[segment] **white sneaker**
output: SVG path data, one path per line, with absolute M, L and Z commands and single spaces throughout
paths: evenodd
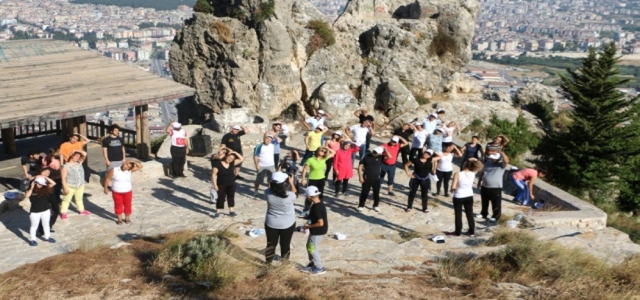
M 494 218 L 489 218 L 489 222 L 491 223 L 495 223 L 497 220 Z
M 380 212 L 380 209 L 377 207 L 373 207 L 374 211 L 379 212 Z
M 482 218 L 484 217 L 480 214 L 475 214 L 475 218 L 478 219 Z
M 357 210 L 360 212 L 362 212 L 363 208 L 361 207 L 357 207 Z
M 259 193 L 255 191 L 253 193 L 253 197 L 257 198 L 259 195 Z

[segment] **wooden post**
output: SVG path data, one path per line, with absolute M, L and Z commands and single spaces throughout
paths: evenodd
M 81 117 L 76 117 L 78 129 L 78 133 L 86 137 L 87 135 L 87 127 L 86 116 L 79 116 Z
M 70 136 L 74 133 L 73 130 L 73 124 L 72 119 L 62 119 L 64 120 L 60 120 L 61 130 L 61 132 L 63 136 L 63 141 L 68 141 L 69 136 Z
M 1 130 L 2 136 L 2 141 L 4 148 L 5 153 L 9 155 L 14 155 L 17 153 L 17 149 L 15 141 L 15 136 L 14 127 L 9 127 L 11 128 L 4 128 Z
M 148 105 L 144 105 L 136 106 L 134 110 L 135 110 L 136 125 L 136 151 L 137 157 L 141 160 L 148 160 L 150 155 L 150 147 L 151 149 L 150 140 L 150 134 L 148 124 Z

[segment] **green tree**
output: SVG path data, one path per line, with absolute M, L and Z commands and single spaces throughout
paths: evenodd
M 640 124 L 638 120 L 640 109 L 637 97 L 630 99 L 616 89 L 629 80 L 618 78 L 616 49 L 614 44 L 608 44 L 597 54 L 595 49 L 591 48 L 587 57 L 582 59 L 582 66 L 575 70 L 567 69 L 568 75 L 560 75 L 562 82 L 561 88 L 569 94 L 576 107 L 570 117 L 572 121 L 566 131 L 551 131 L 543 140 L 536 152 L 542 156 L 538 164 L 548 169 L 548 178 L 556 184 L 571 191 L 586 195 L 592 201 L 600 203 L 621 187 L 620 182 L 629 177 L 627 173 L 633 171 L 630 166 L 633 159 L 640 154 Z
M 205 13 L 213 14 L 214 13 L 214 9 L 212 5 L 210 4 L 209 0 L 197 0 L 193 8 L 194 12 L 198 12 Z
M 523 154 L 530 150 L 535 149 L 539 142 L 539 137 L 534 133 L 530 131 L 528 121 L 521 115 L 518 116 L 515 123 L 505 119 L 500 119 L 497 115 L 493 114 L 490 120 L 490 124 L 486 128 L 486 136 L 493 139 L 499 135 L 506 135 L 510 140 L 504 151 L 510 159 L 515 161 Z

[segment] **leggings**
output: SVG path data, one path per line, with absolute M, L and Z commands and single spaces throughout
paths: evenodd
M 411 149 L 410 148 L 405 146 L 406 147 L 402 147 L 400 150 L 402 161 L 402 163 L 403 167 L 407 162 L 409 162 L 410 153 Z
M 428 206 L 428 193 L 431 184 L 429 179 L 422 180 L 413 178 L 410 182 L 410 192 L 409 192 L 407 208 L 411 209 L 413 206 L 414 199 L 417 193 L 418 188 L 422 189 L 421 190 L 422 209 L 424 211 L 428 209 L 427 204 Z
M 50 209 L 42 212 L 36 212 L 38 213 L 31 212 L 29 216 L 31 222 L 30 229 L 30 237 L 33 242 L 36 238 L 36 232 L 39 225 L 42 224 L 44 232 L 44 236 L 43 236 L 45 240 L 49 239 L 50 235 L 50 229 L 49 225 L 50 219 Z
M 235 205 L 235 200 L 236 184 L 235 182 L 230 185 L 223 186 L 221 185 L 218 186 L 218 199 L 216 203 L 216 209 L 224 209 L 225 197 L 228 204 L 229 208 L 233 208 Z
M 290 255 L 290 247 L 293 234 L 295 230 L 295 221 L 293 225 L 288 228 L 284 229 L 277 229 L 269 227 L 265 222 L 265 232 L 267 240 L 267 245 L 265 253 L 265 257 L 267 264 L 271 263 L 275 254 L 276 247 L 279 243 L 281 251 L 281 256 L 283 260 L 287 260 Z
M 86 185 L 82 185 L 82 186 L 74 188 L 75 187 L 68 187 L 69 193 L 65 195 L 62 201 L 60 212 L 63 214 L 67 213 L 72 198 L 75 198 L 75 202 L 78 212 L 84 211 L 83 197 L 85 186 Z
M 348 190 L 348 180 L 350 179 L 345 179 L 341 180 L 336 180 L 335 183 L 335 192 L 336 196 L 337 196 L 341 189 L 341 185 L 342 187 L 342 193 L 346 193 Z
M 60 201 L 59 197 L 55 197 L 55 199 L 52 199 L 51 204 L 51 208 L 49 226 L 50 230 L 53 229 L 54 224 L 56 223 L 57 219 L 60 214 Z M 39 235 L 44 235 L 44 229 L 42 223 L 38 226 L 37 233 Z
M 128 216 L 132 214 L 132 191 L 122 193 L 116 192 L 112 192 L 112 196 L 114 201 L 114 208 L 115 214 L 119 216 L 123 214 L 123 213 Z
M 325 178 L 328 179 L 329 177 L 329 173 L 331 170 L 333 166 L 334 162 L 334 158 L 332 157 L 326 161 L 325 174 Z M 333 181 L 335 181 L 336 176 L 334 170 L 333 175 Z
M 439 180 L 437 181 L 436 186 L 436 193 L 439 194 L 441 189 L 442 184 L 444 181 L 444 193 L 448 195 L 449 191 L 449 183 L 453 172 L 451 171 L 445 172 L 437 170 L 436 174 Z

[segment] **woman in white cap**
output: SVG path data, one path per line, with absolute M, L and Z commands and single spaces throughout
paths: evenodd
M 410 189 L 406 211 L 407 213 L 411 211 L 414 199 L 419 187 L 421 189 L 422 211 L 425 213 L 429 212 L 428 209 L 428 193 L 431 185 L 429 176 L 435 173 L 435 168 L 437 161 L 441 158 L 431 149 L 427 149 L 422 154 L 422 156 L 411 161 L 404 165 L 404 169 L 407 175 L 411 178 L 409 183 Z M 414 167 L 414 172 L 410 174 L 409 168 L 412 164 Z
M 275 254 L 275 249 L 279 243 L 281 251 L 281 257 L 285 260 L 289 258 L 291 240 L 296 227 L 294 201 L 295 201 L 297 192 L 294 181 L 294 177 L 283 172 L 278 171 L 272 174 L 269 184 L 269 188 L 265 192 L 268 206 L 265 221 L 265 230 L 267 241 L 267 245 L 265 253 L 266 265 L 271 264 Z
M 411 127 L 414 132 L 412 141 L 411 145 L 410 156 L 410 161 L 417 157 L 421 157 L 422 151 L 426 141 L 430 133 L 423 129 L 423 124 L 419 122 L 415 122 Z
M 224 209 L 225 199 L 228 203 L 229 211 L 229 216 L 234 217 L 237 215 L 233 210 L 235 205 L 236 180 L 235 173 L 235 167 L 237 164 L 241 164 L 244 158 L 238 153 L 229 149 L 226 155 L 217 162 L 212 169 L 211 180 L 214 189 L 218 194 L 218 198 L 216 202 L 216 211 L 213 217 L 218 219 L 220 216 L 220 210 Z
M 44 233 L 43 237 L 45 241 L 52 243 L 57 242 L 52 238 L 50 236 L 50 223 L 51 203 L 55 194 L 53 190 L 55 183 L 53 180 L 44 176 L 37 176 L 32 182 L 28 191 L 26 192 L 25 197 L 29 199 L 31 203 L 30 213 L 29 215 L 31 223 L 30 230 L 30 246 L 37 246 L 36 237 L 36 232 L 39 225 L 42 225 Z
M 343 132 L 338 130 L 334 132 L 331 136 L 331 138 L 326 144 L 327 147 L 335 152 L 337 152 L 340 148 L 340 144 L 342 140 Z M 334 161 L 334 157 L 330 157 L 326 162 L 325 177 L 328 181 L 329 176 L 329 172 L 330 172 L 333 166 Z M 336 178 L 335 172 L 333 174 L 333 182 L 334 180 L 335 182 Z
M 186 132 L 181 128 L 182 124 L 177 122 L 171 122 L 166 129 L 167 134 L 169 134 L 171 138 L 171 147 L 170 149 L 172 160 L 171 164 L 172 168 L 172 176 L 175 178 L 182 177 L 186 177 L 184 174 L 184 166 L 186 163 L 186 156 L 189 152 L 189 147 L 188 138 Z
M 446 127 L 444 127 L 445 131 L 445 135 L 444 135 L 442 143 L 442 147 L 443 149 L 453 144 L 453 138 L 454 134 L 460 130 L 459 126 L 453 121 L 452 121 L 448 123 Z

